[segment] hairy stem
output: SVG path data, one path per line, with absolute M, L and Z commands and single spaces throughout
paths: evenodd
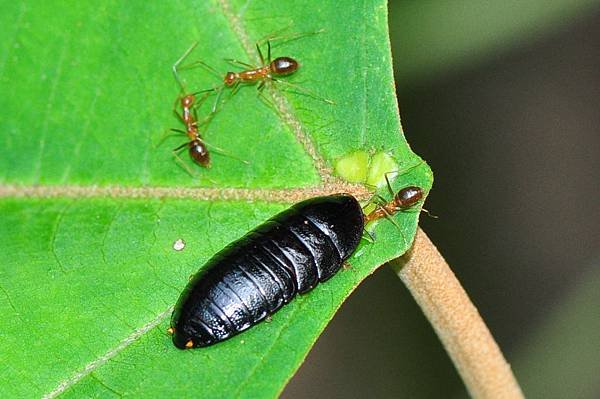
M 423 231 L 418 229 L 412 249 L 403 256 L 391 262 L 392 267 L 408 288 L 432 325 L 462 378 L 471 396 L 478 399 L 496 398 L 520 398 L 524 397 L 510 367 L 477 310 L 442 256 Z

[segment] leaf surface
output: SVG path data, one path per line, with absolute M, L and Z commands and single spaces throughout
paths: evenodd
M 0 198 L 0 308 L 4 316 L 0 322 L 0 390 L 5 397 L 159 397 L 272 397 L 281 391 L 342 302 L 358 284 L 378 266 L 406 251 L 416 228 L 418 211 L 404 212 L 394 217 L 401 230 L 387 222 L 378 223 L 374 244 L 364 240 L 349 262 L 351 266 L 283 308 L 271 320 L 219 345 L 192 351 L 177 351 L 166 334 L 171 308 L 188 280 L 214 253 L 296 200 L 345 190 L 365 200 L 365 187 L 345 183 L 331 174 L 337 160 L 359 150 L 392 155 L 402 172 L 394 182 L 395 189 L 411 183 L 429 189 L 432 179 L 429 169 L 408 147 L 400 128 L 394 91 L 384 0 L 367 0 L 344 6 L 324 3 L 225 1 L 159 3 L 137 1 L 69 4 L 25 1 L 6 4 L 0 22 L 5 27 L 0 34 Z M 271 107 L 262 103 L 253 87 L 243 87 L 226 104 L 203 134 L 206 141 L 251 164 L 213 152 L 212 169 L 199 169 L 182 152 L 182 158 L 197 176 L 192 177 L 174 161 L 170 150 L 183 142 L 179 136 L 168 137 L 158 146 L 166 129 L 183 127 L 171 110 L 180 90 L 171 74 L 171 66 L 195 40 L 200 43 L 184 63 L 201 59 L 219 71 L 231 69 L 224 57 L 257 63 L 253 42 L 285 27 L 291 33 L 324 31 L 296 39 L 274 41 L 273 56 L 292 56 L 302 63 L 299 71 L 285 80 L 335 102 L 335 106 L 282 86 L 269 88 Z M 219 79 L 201 68 L 181 71 L 187 91 L 201 90 L 220 84 Z M 185 250 L 174 251 L 173 242 L 184 239 Z

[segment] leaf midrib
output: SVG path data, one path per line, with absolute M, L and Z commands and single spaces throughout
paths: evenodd
M 75 199 L 88 198 L 111 198 L 154 199 L 165 198 L 178 199 L 191 199 L 207 201 L 235 201 L 239 200 L 246 201 L 258 201 L 278 203 L 293 203 L 318 196 L 329 195 L 343 192 L 351 194 L 360 200 L 366 200 L 372 195 L 365 187 L 361 185 L 336 181 L 326 183 L 318 187 L 274 189 L 248 188 L 186 188 L 153 186 L 143 187 L 121 186 L 117 185 L 103 186 L 63 185 L 32 185 L 0 184 L 0 198 L 71 198 Z

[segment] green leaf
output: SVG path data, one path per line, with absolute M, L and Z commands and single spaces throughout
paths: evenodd
M 411 183 L 430 189 L 432 177 L 427 165 L 411 152 L 401 132 L 395 98 L 384 0 L 367 0 L 342 7 L 334 3 L 219 1 L 169 3 L 133 1 L 72 4 L 30 1 L 6 3 L 0 16 L 0 129 L 2 142 L 0 146 L 0 308 L 4 317 L 0 323 L 0 389 L 3 397 L 160 397 L 272 397 L 282 390 L 342 302 L 361 281 L 383 263 L 405 252 L 417 227 L 418 210 L 395 215 L 400 231 L 390 222 L 378 223 L 375 243 L 363 242 L 348 263 L 352 266 L 285 307 L 267 321 L 230 340 L 208 348 L 189 351 L 176 350 L 166 332 L 171 308 L 191 275 L 222 247 L 297 200 L 345 190 L 364 200 L 369 195 L 363 186 L 345 183 L 330 173 L 337 160 L 359 150 L 373 154 L 383 151 L 395 160 L 400 173 L 393 183 L 395 189 Z M 197 176 L 193 178 L 174 161 L 170 150 L 182 142 L 174 136 L 157 146 L 167 127 L 182 127 L 171 111 L 180 89 L 171 75 L 171 66 L 195 40 L 200 44 L 185 62 L 201 59 L 221 72 L 231 68 L 222 58 L 257 62 L 253 42 L 287 25 L 291 33 L 324 32 L 274 44 L 273 56 L 290 55 L 301 61 L 301 70 L 285 79 L 335 102 L 335 106 L 283 87 L 270 89 L 276 110 L 260 101 L 254 88 L 244 87 L 225 105 L 203 136 L 208 142 L 251 164 L 213 152 L 213 168 L 203 170 L 182 156 Z M 202 69 L 188 69 L 181 74 L 191 92 L 220 84 L 218 79 Z M 182 238 L 186 244 L 182 251 L 173 250 L 173 243 Z

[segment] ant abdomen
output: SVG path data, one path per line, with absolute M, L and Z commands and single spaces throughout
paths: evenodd
M 279 57 L 271 61 L 270 68 L 273 74 L 282 75 L 288 75 L 294 73 L 298 69 L 299 65 L 297 61 L 292 58 L 288 57 Z
M 203 167 L 210 167 L 210 155 L 206 146 L 202 141 L 198 140 L 193 140 L 188 143 L 189 147 L 189 153 L 192 159 L 198 164 Z
M 396 194 L 395 199 L 396 204 L 402 208 L 409 208 L 415 204 L 423 198 L 423 190 L 419 187 L 414 186 L 410 186 L 402 189 Z

